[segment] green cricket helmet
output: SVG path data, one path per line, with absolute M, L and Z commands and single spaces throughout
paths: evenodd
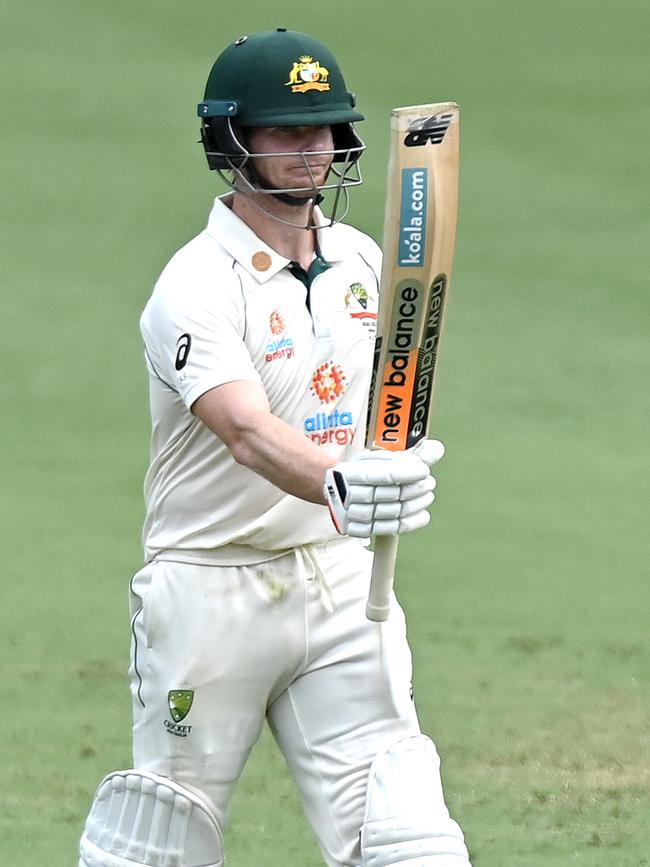
M 274 30 L 242 36 L 224 50 L 214 63 L 207 82 L 204 99 L 198 106 L 197 113 L 202 119 L 201 135 L 210 169 L 232 169 L 241 165 L 249 155 L 240 132 L 251 127 L 328 126 L 332 128 L 335 151 L 332 161 L 354 163 L 365 147 L 352 125 L 365 117 L 355 109 L 355 96 L 348 91 L 337 61 L 327 47 L 308 35 L 283 28 Z

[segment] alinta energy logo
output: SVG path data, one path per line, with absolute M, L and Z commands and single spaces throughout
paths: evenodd
M 194 697 L 194 690 L 173 690 L 168 692 L 168 706 L 172 720 L 164 719 L 164 725 L 167 732 L 178 737 L 186 737 L 191 733 L 192 725 L 181 724 L 189 713 L 193 703 Z
M 268 363 L 284 358 L 288 359 L 294 357 L 294 346 L 292 338 L 286 336 L 282 336 L 287 327 L 281 314 L 278 310 L 274 310 L 271 314 L 269 320 L 269 326 L 271 333 L 275 339 L 268 343 L 266 347 L 265 362 Z
M 312 378 L 311 389 L 313 393 L 317 396 L 322 403 L 332 403 L 342 396 L 346 390 L 347 386 L 345 373 L 339 365 L 330 361 L 320 365 L 316 370 Z
M 269 317 L 269 326 L 272 334 L 276 336 L 284 332 L 286 328 L 286 325 L 282 316 L 278 310 L 274 310 Z
M 352 412 L 335 409 L 330 412 L 319 412 L 305 419 L 304 424 L 305 435 L 318 445 L 334 444 L 339 445 L 346 445 L 350 443 L 354 435 L 354 418 Z M 345 392 L 347 388 L 347 378 L 342 368 L 332 360 L 319 366 L 312 377 L 311 388 L 312 393 L 317 396 L 322 404 L 331 404 L 337 401 Z

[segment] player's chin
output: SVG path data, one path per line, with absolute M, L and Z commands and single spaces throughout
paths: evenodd
M 324 184 L 329 173 L 329 165 L 325 166 L 321 165 L 314 165 L 307 169 L 303 166 L 295 169 L 291 174 L 291 181 L 296 186 L 301 185 L 305 187 L 319 186 Z
M 288 180 L 285 186 L 288 189 L 311 191 L 317 192 L 325 182 L 325 177 L 302 177 L 294 177 Z

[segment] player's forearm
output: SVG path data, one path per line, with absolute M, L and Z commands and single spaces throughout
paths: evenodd
M 307 501 L 324 504 L 323 487 L 326 472 L 336 461 L 286 422 L 271 413 L 266 396 L 259 386 L 253 382 L 240 381 L 222 385 L 201 396 L 193 406 L 193 412 L 226 444 L 236 462 L 254 471 L 286 492 Z
M 333 458 L 313 444 L 302 434 L 280 419 L 269 413 L 264 416 L 259 415 L 250 426 L 242 426 L 228 444 L 233 456 L 237 462 L 256 472 L 284 491 L 309 502 L 324 504 L 323 486 L 326 470 L 336 463 Z

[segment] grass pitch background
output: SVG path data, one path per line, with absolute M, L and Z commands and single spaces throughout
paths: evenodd
M 649 466 L 648 137 L 650 6 L 639 0 L 604 5 L 578 0 L 523 4 L 508 0 L 344 4 L 339 0 L 314 8 L 277 0 L 261 12 L 206 2 L 63 0 L 57 3 L 6 1 L 3 7 L 1 180 L 2 354 L 0 451 L 3 564 L 2 600 L 3 778 L 0 797 L 0 863 L 17 867 L 70 866 L 92 793 L 105 771 L 130 765 L 126 585 L 140 561 L 141 489 L 148 447 L 146 388 L 136 321 L 153 281 L 173 251 L 203 227 L 216 188 L 198 145 L 194 109 L 215 53 L 241 33 L 282 25 L 318 34 L 336 53 L 368 119 L 361 127 L 369 147 L 363 163 L 366 184 L 354 195 L 351 220 L 379 239 L 383 212 L 388 111 L 395 105 L 454 99 L 462 105 L 462 192 L 457 254 L 436 402 L 435 432 L 448 444 L 431 528 L 402 544 L 399 592 L 409 617 L 416 668 L 415 687 L 422 723 L 441 748 L 448 801 L 464 829 L 477 867 L 628 867 L 650 863 L 649 606 L 647 536 Z M 236 794 L 227 848 L 231 867 L 317 866 L 320 861 L 281 761 L 267 736 L 258 747 Z

